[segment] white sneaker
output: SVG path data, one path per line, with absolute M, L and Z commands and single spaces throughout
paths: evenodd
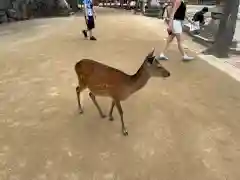
M 187 55 L 184 55 L 183 58 L 184 61 L 189 61 L 194 59 L 194 57 L 191 57 Z
M 160 55 L 156 57 L 156 60 L 168 60 L 168 56 L 167 58 L 164 54 L 160 54 Z

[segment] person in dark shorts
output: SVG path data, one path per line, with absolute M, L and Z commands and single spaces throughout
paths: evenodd
M 208 12 L 208 7 L 204 7 L 202 10 L 195 13 L 192 19 L 192 21 L 197 22 L 199 22 L 200 26 L 202 26 L 206 23 L 205 22 L 204 14 Z
M 84 8 L 85 18 L 87 29 L 82 31 L 83 34 L 86 39 L 88 37 L 88 33 L 86 32 L 90 32 L 89 33 L 90 40 L 95 40 L 97 39 L 93 36 L 92 31 L 95 27 L 95 23 L 96 15 L 93 5 L 92 0 L 84 0 Z

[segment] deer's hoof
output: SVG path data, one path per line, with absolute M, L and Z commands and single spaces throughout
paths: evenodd
M 128 133 L 127 129 L 123 129 L 123 134 L 124 136 L 128 136 Z
M 113 116 L 110 116 L 109 119 L 109 121 L 113 121 L 114 120 Z
M 79 114 L 83 114 L 84 112 L 81 108 L 79 111 Z
M 101 117 L 102 118 L 106 118 L 106 115 L 102 114 Z

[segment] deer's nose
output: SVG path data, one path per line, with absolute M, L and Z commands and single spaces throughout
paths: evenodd
M 171 73 L 167 71 L 165 74 L 165 77 L 169 77 L 171 74 Z

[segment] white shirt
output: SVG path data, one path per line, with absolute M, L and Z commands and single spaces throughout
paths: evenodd
M 87 11 L 87 15 L 89 16 L 93 16 L 93 8 L 92 10 L 93 5 L 92 0 L 84 0 L 85 11 L 86 10 Z

